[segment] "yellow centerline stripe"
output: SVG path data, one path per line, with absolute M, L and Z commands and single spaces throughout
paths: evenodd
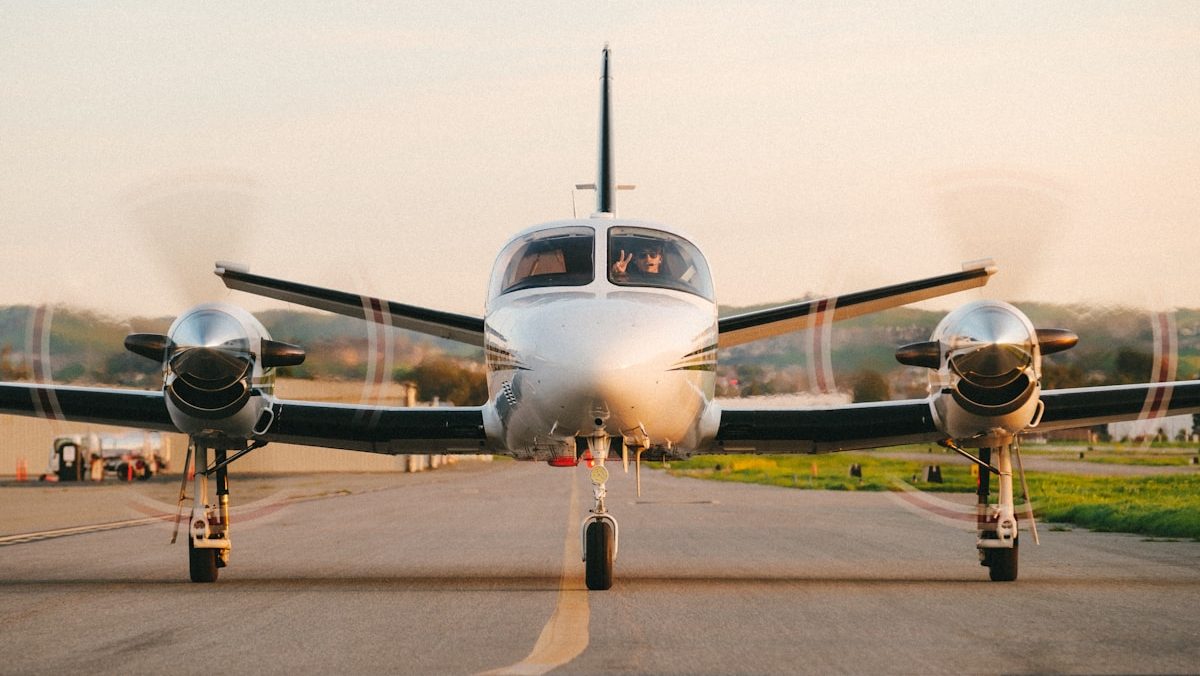
M 572 484 L 560 583 L 556 608 L 543 629 L 530 654 L 518 663 L 483 673 L 483 676 L 516 675 L 531 676 L 543 674 L 572 661 L 587 648 L 590 615 L 588 596 L 579 562 L 581 558 L 580 541 L 577 530 L 579 526 L 578 487 L 577 474 L 569 472 Z

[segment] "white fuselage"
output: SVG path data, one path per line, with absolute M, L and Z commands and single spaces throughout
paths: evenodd
M 717 334 L 717 309 L 711 297 L 711 281 L 697 282 L 694 274 L 709 275 L 702 260 L 692 267 L 679 257 L 671 274 L 686 266 L 689 283 L 702 292 L 642 284 L 638 278 L 615 283 L 611 263 L 621 252 L 609 251 L 610 243 L 631 241 L 613 238 L 612 232 L 670 235 L 668 246 L 690 244 L 662 225 L 604 218 L 548 223 L 518 234 L 513 244 L 565 229 L 573 236 L 567 256 L 583 261 L 581 247 L 591 246 L 589 275 L 576 268 L 565 287 L 554 283 L 563 276 L 547 275 L 545 284 L 505 291 L 505 275 L 519 280 L 522 251 L 528 268 L 529 246 L 508 246 L 497 260 L 487 307 L 485 344 L 490 405 L 496 410 L 488 433 L 518 457 L 541 459 L 574 452 L 576 437 L 608 436 L 622 438 L 628 447 L 696 448 L 715 434 L 720 415 L 713 404 Z M 687 250 L 695 261 L 699 249 Z M 584 245 L 589 230 L 595 235 Z

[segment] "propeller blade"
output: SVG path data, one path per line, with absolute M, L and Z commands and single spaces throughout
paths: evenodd
M 128 335 L 125 339 L 124 345 L 127 350 L 155 361 L 161 364 L 165 360 L 167 352 L 172 346 L 172 342 L 166 335 L 158 334 L 136 333 Z
M 262 346 L 261 365 L 266 368 L 301 365 L 304 361 L 306 356 L 305 350 L 298 346 L 278 341 L 263 339 Z
M 1077 334 L 1072 331 L 1064 329 L 1037 329 L 1036 332 L 1042 355 L 1054 354 L 1072 348 L 1077 344 L 1079 339 Z
M 166 281 L 158 290 L 158 294 L 169 301 L 172 308 L 190 306 L 219 297 L 223 290 L 206 272 L 215 260 L 226 258 L 245 260 L 249 258 L 249 236 L 254 232 L 259 204 L 259 185 L 253 177 L 236 172 L 219 170 L 214 172 L 165 174 L 151 181 L 131 186 L 123 195 L 120 206 L 152 265 L 158 268 L 158 279 Z

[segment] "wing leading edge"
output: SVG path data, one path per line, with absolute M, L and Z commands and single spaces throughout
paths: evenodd
M 169 418 L 162 391 L 151 391 L 13 383 L 0 383 L 0 413 L 58 420 L 123 426 L 170 432 L 178 431 Z
M 277 401 L 277 418 L 263 438 L 269 441 L 387 454 L 426 454 L 430 453 L 471 454 L 504 452 L 489 445 L 485 432 L 482 407 L 442 407 L 420 408 L 374 407 L 288 400 Z
M 386 324 L 480 347 L 484 345 L 484 322 L 482 318 L 419 307 L 378 298 L 329 289 L 252 274 L 225 263 L 218 263 L 214 272 L 228 288 L 315 308 L 380 324 Z
M 260 438 L 267 441 L 389 454 L 468 454 L 502 452 L 489 446 L 485 433 L 482 407 L 397 408 L 361 406 L 290 400 L 274 400 L 275 422 Z M 163 392 L 104 388 L 38 385 L 19 383 L 0 383 L 0 413 L 57 420 L 140 428 L 168 432 L 179 432 L 170 419 Z
M 1189 381 L 1063 389 L 1043 391 L 1040 397 L 1046 407 L 1037 431 L 1051 431 L 1144 418 L 1155 418 L 1171 415 L 1200 413 L 1200 381 Z
M 751 409 L 729 408 L 723 410 L 719 430 L 710 452 L 749 453 L 818 453 L 939 441 L 948 438 L 938 427 L 931 405 L 931 398 L 803 409 Z M 1170 415 L 1200 413 L 1200 380 L 1164 383 L 1049 390 L 1041 393 L 1044 410 L 1040 423 L 1029 432 L 1053 431 L 1142 418 L 1154 418 Z
M 964 264 L 962 271 L 840 296 L 811 300 L 737 315 L 719 320 L 719 347 L 725 348 L 808 328 L 830 321 L 839 321 L 944 295 L 985 285 L 997 270 L 990 259 Z
M 943 436 L 936 427 L 928 399 L 854 404 L 845 406 L 802 409 L 753 409 L 723 408 L 719 429 L 711 451 L 719 453 L 753 453 L 764 454 L 819 453 L 935 441 Z

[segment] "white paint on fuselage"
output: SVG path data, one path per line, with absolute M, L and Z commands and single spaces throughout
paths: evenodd
M 608 278 L 607 234 L 609 227 L 635 225 L 682 236 L 679 232 L 663 225 L 611 219 L 594 219 L 544 224 L 519 234 L 515 239 L 540 230 L 577 224 L 595 228 L 594 277 L 588 285 L 526 289 L 490 297 L 486 319 L 489 402 L 501 412 L 495 417 L 502 429 L 492 431 L 517 457 L 542 458 L 574 448 L 574 437 L 602 434 L 624 438 L 631 445 L 695 448 L 714 435 L 718 414 L 712 402 L 715 384 L 717 313 L 715 302 L 693 294 L 669 289 L 615 285 Z

